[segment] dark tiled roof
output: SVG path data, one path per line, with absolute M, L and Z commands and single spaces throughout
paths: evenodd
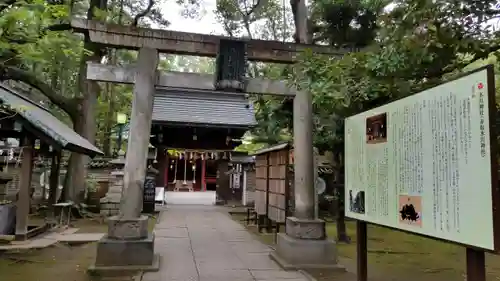
M 35 129 L 40 131 L 52 139 L 63 148 L 69 150 L 93 156 L 101 154 L 103 153 L 88 141 L 54 116 L 46 109 L 38 104 L 22 96 L 4 85 L 0 84 L 0 99 L 3 103 L 8 105 L 12 108 L 17 109 L 18 114 L 25 120 L 32 125 Z
M 90 160 L 90 161 L 87 165 L 88 168 L 95 169 L 99 169 L 112 167 L 114 165 L 109 161 L 113 159 L 107 158 L 95 158 Z M 34 161 L 34 166 L 37 167 L 43 166 L 47 166 L 51 164 L 49 158 L 36 158 Z M 20 160 L 3 161 L 2 164 L 17 165 L 15 164 L 19 165 L 22 163 L 22 159 Z M 66 167 L 68 164 L 68 159 L 63 159 L 61 162 L 61 167 Z
M 256 125 L 256 122 L 252 103 L 242 94 L 234 94 L 221 92 L 192 90 L 159 88 L 156 92 L 154 100 L 153 117 L 153 123 L 168 122 L 186 124 L 196 124 L 226 126 L 249 127 Z
M 278 151 L 287 148 L 291 148 L 292 146 L 290 143 L 286 142 L 285 143 L 277 144 L 257 151 L 252 155 L 259 155 L 275 151 Z

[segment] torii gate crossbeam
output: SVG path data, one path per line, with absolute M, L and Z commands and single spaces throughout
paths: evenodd
M 238 38 L 233 38 L 221 36 L 191 33 L 147 28 L 140 28 L 80 19 L 75 18 L 71 22 L 71 26 L 76 32 L 88 33 L 91 41 L 108 47 L 137 50 L 143 47 L 156 49 L 161 53 L 201 56 L 216 57 L 219 49 L 219 42 L 223 39 L 241 40 L 246 41 L 247 47 L 247 60 L 254 61 L 280 63 L 290 64 L 296 62 L 298 55 L 306 50 L 309 50 L 317 54 L 339 57 L 353 50 L 349 48 L 338 49 L 328 46 L 300 44 L 279 42 L 275 41 Z

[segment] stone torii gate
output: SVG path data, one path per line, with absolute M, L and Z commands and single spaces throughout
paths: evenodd
M 91 41 L 107 47 L 139 50 L 137 65 L 125 66 L 102 65 L 93 63 L 87 64 L 87 79 L 96 81 L 134 84 L 134 92 L 130 128 L 130 135 L 126 157 L 124 180 L 124 191 L 119 215 L 109 219 L 108 234 L 98 245 L 95 269 L 115 269 L 120 270 L 128 266 L 142 270 L 156 270 L 159 264 L 153 253 L 154 237 L 147 231 L 147 218 L 141 215 L 142 191 L 146 168 L 146 159 L 152 120 L 153 102 L 156 87 L 172 87 L 205 90 L 214 90 L 214 76 L 206 74 L 173 72 L 157 72 L 159 52 L 173 54 L 207 56 L 213 57 L 217 56 L 220 40 L 233 40 L 225 37 L 130 27 L 106 24 L 90 21 L 72 20 L 73 30 L 88 34 Z M 295 211 L 292 217 L 286 219 L 286 233 L 278 236 L 276 251 L 270 255 L 285 268 L 314 268 L 337 267 L 336 244 L 326 238 L 325 222 L 315 217 L 315 204 L 312 125 L 312 94 L 287 87 L 287 81 L 272 80 L 264 78 L 251 78 L 245 88 L 246 93 L 233 93 L 243 95 L 247 93 L 254 94 L 289 96 L 294 98 L 293 110 L 295 175 L 294 184 Z M 335 50 L 325 47 L 260 40 L 246 41 L 248 60 L 284 63 L 294 63 L 296 54 L 308 48 L 317 53 L 333 55 L 340 55 L 347 52 Z

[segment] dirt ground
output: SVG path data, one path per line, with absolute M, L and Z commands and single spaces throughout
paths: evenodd
M 375 281 L 462 281 L 465 277 L 465 248 L 456 245 L 376 226 L 368 225 L 368 245 L 369 279 Z M 351 272 L 355 272 L 356 246 L 356 230 L 354 222 L 347 222 L 348 233 L 353 241 L 349 244 L 342 243 L 338 245 L 340 263 Z M 320 281 L 348 281 L 355 280 L 354 273 L 342 274 L 320 270 L 308 272 Z M 500 256 L 486 254 L 487 268 L 487 281 L 500 280 Z M 258 234 L 255 227 L 249 227 L 250 231 L 259 235 L 263 242 L 272 246 L 274 242 L 274 235 L 268 234 Z M 328 237 L 336 237 L 336 225 L 330 222 L 327 226 Z M 242 223 L 243 215 L 233 215 L 233 217 Z
M 87 274 L 87 268 L 94 262 L 96 251 L 96 243 L 91 243 L 75 246 L 70 246 L 62 244 L 58 244 L 44 249 L 19 252 L 0 252 L 0 280 L 13 281 L 96 281 L 102 280 L 97 277 L 92 277 Z M 79 233 L 103 233 L 107 231 L 107 225 L 100 220 L 81 219 L 72 223 L 74 227 L 79 228 Z M 133 277 L 125 277 L 113 278 L 114 281 L 130 281 Z M 151 218 L 150 223 L 150 229 L 154 228 L 155 220 Z

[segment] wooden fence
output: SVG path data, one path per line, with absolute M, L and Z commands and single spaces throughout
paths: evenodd
M 288 143 L 284 143 L 256 152 L 256 183 L 255 206 L 255 211 L 258 216 L 258 220 L 259 232 L 264 226 L 268 229 L 285 223 L 286 217 L 291 215 L 293 211 L 293 170 L 291 165 L 293 165 L 293 160 L 291 147 Z

